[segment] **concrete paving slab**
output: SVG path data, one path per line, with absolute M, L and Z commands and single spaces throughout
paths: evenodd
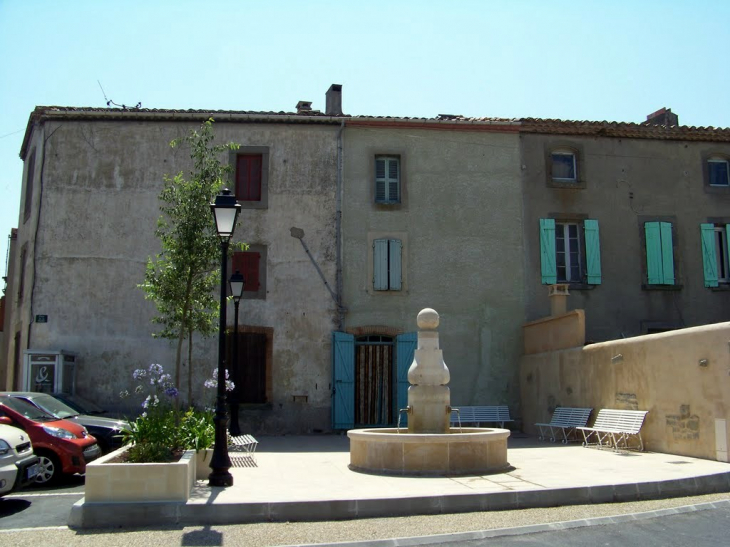
M 262 437 L 255 458 L 233 466 L 234 486 L 227 488 L 210 488 L 205 481 L 197 481 L 187 504 L 146 505 L 143 510 L 136 504 L 89 504 L 82 500 L 74 506 L 68 525 L 81 528 L 92 527 L 241 523 L 274 520 L 322 520 L 552 506 L 671 497 L 730 491 L 730 464 L 650 452 L 628 454 L 573 445 L 541 444 L 535 438 L 510 438 L 508 458 L 512 468 L 505 473 L 468 477 L 401 477 L 359 473 L 349 470 L 349 439 L 343 435 Z M 153 517 L 146 523 L 145 514 Z

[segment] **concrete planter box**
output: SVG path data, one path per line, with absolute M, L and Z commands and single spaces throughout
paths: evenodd
M 187 502 L 196 477 L 196 454 L 194 450 L 185 451 L 178 462 L 166 463 L 108 463 L 115 457 L 126 451 L 129 447 L 123 447 L 88 464 L 86 468 L 85 485 L 85 502 L 143 502 L 170 501 Z

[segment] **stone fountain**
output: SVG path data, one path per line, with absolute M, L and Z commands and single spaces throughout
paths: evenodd
M 408 372 L 408 407 L 400 412 L 406 412 L 408 417 L 407 431 L 400 428 L 356 429 L 347 432 L 350 439 L 350 470 L 388 474 L 435 476 L 470 475 L 500 472 L 510 468 L 507 458 L 507 442 L 510 432 L 505 429 L 462 427 L 450 427 L 451 412 L 449 383 L 450 375 L 439 346 L 439 315 L 434 309 L 426 308 L 418 314 L 418 342 L 413 361 Z

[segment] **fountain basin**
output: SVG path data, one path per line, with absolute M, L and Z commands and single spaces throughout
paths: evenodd
M 507 440 L 510 434 L 509 430 L 486 428 L 450 428 L 450 433 L 438 434 L 415 434 L 403 429 L 389 428 L 377 429 L 356 429 L 348 431 L 350 442 L 350 470 L 383 474 L 411 476 L 437 476 L 478 475 L 505 471 L 510 468 L 507 458 Z

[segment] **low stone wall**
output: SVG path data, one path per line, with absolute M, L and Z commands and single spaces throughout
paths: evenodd
M 595 409 L 591 421 L 600 408 L 649 410 L 642 432 L 647 450 L 728 462 L 728 445 L 730 414 L 730 322 L 709 325 L 523 356 L 520 366 L 521 409 L 526 433 L 536 433 L 535 422 L 548 422 L 555 406 L 591 407 Z
M 542 318 L 523 325 L 524 353 L 527 355 L 562 349 L 578 347 L 585 343 L 585 315 L 584 310 L 578 309 L 559 315 Z

